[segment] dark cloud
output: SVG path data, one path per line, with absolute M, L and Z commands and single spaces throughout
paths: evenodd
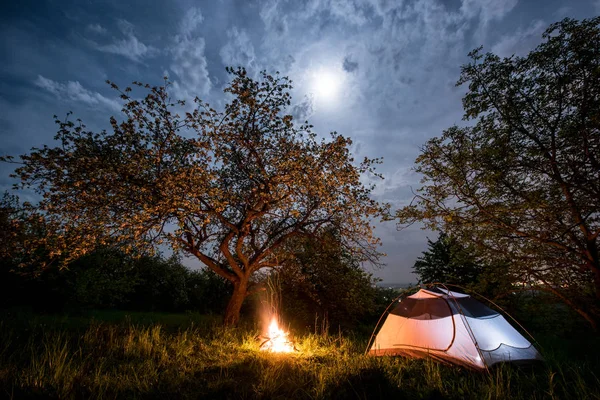
M 357 62 L 353 61 L 352 60 L 350 56 L 346 56 L 344 59 L 343 64 L 343 68 L 345 71 L 350 73 L 353 72 L 357 70 L 359 66 Z
M 314 111 L 315 105 L 314 96 L 306 95 L 300 102 L 292 106 L 290 113 L 293 117 L 296 122 L 302 123 L 312 117 Z

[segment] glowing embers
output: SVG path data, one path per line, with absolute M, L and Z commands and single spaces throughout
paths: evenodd
M 288 337 L 289 333 L 285 331 L 280 328 L 276 318 L 277 317 L 273 316 L 269 325 L 267 335 L 259 337 L 264 341 L 260 344 L 260 349 L 264 351 L 278 352 L 281 353 L 287 353 L 296 351 L 293 343 Z

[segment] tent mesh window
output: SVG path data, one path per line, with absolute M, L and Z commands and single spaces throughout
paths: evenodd
M 407 318 L 424 320 L 431 319 L 445 318 L 451 315 L 451 310 L 446 301 L 442 299 L 418 299 L 406 298 L 401 300 L 395 308 L 391 310 L 391 314 L 392 314 Z
M 457 303 L 458 303 L 463 314 L 469 317 L 476 318 L 495 317 L 500 315 L 493 310 L 486 306 L 480 302 L 470 297 L 466 297 L 462 298 L 456 298 Z

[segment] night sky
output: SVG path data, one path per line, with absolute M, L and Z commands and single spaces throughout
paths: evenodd
M 391 203 L 393 210 L 408 203 L 421 178 L 411 170 L 421 145 L 454 124 L 463 124 L 461 99 L 467 88 L 455 87 L 461 64 L 466 63 L 468 51 L 481 45 L 501 56 L 524 55 L 541 41 L 541 34 L 549 24 L 567 17 L 581 19 L 600 14 L 600 1 L 580 0 L 423 0 L 413 1 L 359 0 L 269 1 L 171 1 L 21 0 L 1 2 L 0 14 L 0 154 L 21 155 L 31 147 L 51 144 L 56 131 L 52 116 L 72 111 L 92 129 L 107 128 L 109 116 L 118 114 L 122 104 L 104 81 L 108 78 L 123 87 L 135 80 L 158 85 L 167 74 L 173 82 L 173 96 L 184 100 L 198 96 L 219 108 L 225 100 L 222 90 L 229 80 L 224 67 L 243 65 L 252 75 L 263 69 L 289 76 L 294 81 L 292 113 L 299 120 L 308 119 L 323 137 L 333 130 L 352 138 L 355 158 L 384 157 L 384 164 L 379 168 L 386 180 L 379 182 L 374 194 L 377 199 Z M 417 279 L 409 272 L 416 258 L 426 247 L 426 237 L 436 238 L 436 233 L 421 231 L 417 226 L 398 232 L 393 222 L 377 225 L 377 234 L 383 239 L 386 267 L 374 273 L 386 282 L 409 282 Z M 0 191 L 11 187 L 10 166 L 0 165 Z

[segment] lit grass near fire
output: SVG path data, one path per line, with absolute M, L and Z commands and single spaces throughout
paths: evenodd
M 334 398 L 381 398 L 393 395 L 408 398 L 472 398 L 476 399 L 533 398 L 598 398 L 600 384 L 592 366 L 584 364 L 566 364 L 550 359 L 547 365 L 536 369 L 497 368 L 489 374 L 475 373 L 429 361 L 394 358 L 373 358 L 362 355 L 366 340 L 343 335 L 319 335 L 311 334 L 295 336 L 296 353 L 278 354 L 262 351 L 253 328 L 231 330 L 201 319 L 178 326 L 157 323 L 137 324 L 133 322 L 107 323 L 92 322 L 86 326 L 66 327 L 70 321 L 37 321 L 25 326 L 3 321 L 0 326 L 0 388 L 3 397 L 21 398 L 34 396 L 64 398 L 281 398 L 317 399 Z

